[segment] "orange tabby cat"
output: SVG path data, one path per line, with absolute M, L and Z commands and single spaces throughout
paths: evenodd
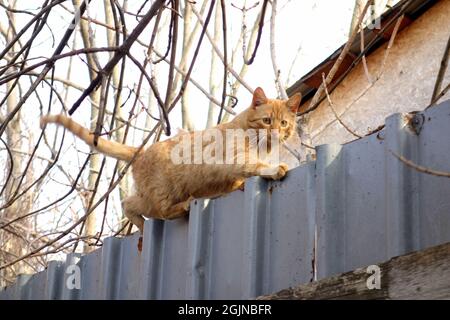
M 125 199 L 123 204 L 126 217 L 143 232 L 144 217 L 163 219 L 175 219 L 188 213 L 190 201 L 195 198 L 213 198 L 242 188 L 245 179 L 252 176 L 260 176 L 271 179 L 281 179 L 286 173 L 288 169 L 286 164 L 271 165 L 259 158 L 254 161 L 249 161 L 251 138 L 247 138 L 244 147 L 239 148 L 232 140 L 232 159 L 246 155 L 246 162 L 224 162 L 226 152 L 230 152 L 229 148 L 215 149 L 219 142 L 224 146 L 231 138 L 225 133 L 231 130 L 244 131 L 259 130 L 256 136 L 256 145 L 259 145 L 263 137 L 260 132 L 268 131 L 265 139 L 270 153 L 272 142 L 273 137 L 283 142 L 295 133 L 295 116 L 301 100 L 301 94 L 296 94 L 288 100 L 267 99 L 262 88 L 257 88 L 254 93 L 251 106 L 237 116 L 231 121 L 200 132 L 182 133 L 175 137 L 152 145 L 146 150 L 137 155 L 132 167 L 136 193 Z M 88 130 L 64 115 L 48 115 L 41 118 L 41 128 L 48 123 L 56 123 L 63 126 L 95 149 L 104 154 L 125 161 L 130 161 L 138 150 L 138 148 L 99 138 L 96 148 L 93 143 L 94 137 Z M 199 147 L 203 150 L 209 146 L 214 161 L 195 163 L 195 152 Z M 178 163 L 174 162 L 174 156 L 181 156 L 175 148 L 180 148 L 180 141 L 191 143 L 183 152 L 185 162 Z M 205 138 L 195 146 L 195 138 L 199 136 Z M 268 130 L 276 130 L 277 134 L 271 136 Z M 222 151 L 224 156 L 214 160 L 214 156 L 218 156 Z M 210 139 L 213 135 L 217 139 Z

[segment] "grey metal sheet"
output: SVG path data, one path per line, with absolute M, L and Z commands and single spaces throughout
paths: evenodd
M 214 200 L 200 199 L 192 202 L 190 210 L 189 220 L 188 253 L 186 287 L 186 298 L 191 299 L 204 299 L 208 297 L 210 286 L 210 264 L 212 251 L 211 250 L 213 236 L 212 229 Z
M 273 292 L 295 285 L 309 282 L 313 279 L 315 210 L 314 191 L 315 186 L 314 163 L 310 163 L 300 168 L 290 171 L 285 179 L 281 182 L 271 182 L 267 192 L 263 193 L 266 199 L 265 216 L 265 232 L 261 234 L 258 243 L 266 248 L 260 248 L 264 255 L 263 259 L 256 262 L 259 264 L 264 263 L 264 276 L 259 282 L 260 290 L 256 291 L 256 295 L 250 295 L 250 297 Z
M 345 145 L 326 145 L 317 147 L 317 160 L 291 170 L 282 182 L 272 182 L 256 177 L 247 180 L 244 192 L 238 191 L 215 200 L 199 199 L 192 202 L 189 217 L 172 221 L 146 220 L 144 235 L 135 234 L 124 239 L 105 238 L 103 247 L 83 257 L 78 254 L 68 254 L 65 262 L 51 262 L 46 270 L 32 276 L 20 275 L 14 285 L 0 291 L 1 299 L 246 299 L 386 260 L 394 256 L 450 241 L 450 179 L 420 173 L 406 166 L 394 157 L 392 152 L 402 155 L 420 165 L 450 173 L 450 100 L 423 113 L 417 113 L 411 121 L 411 115 L 396 114 L 386 119 L 386 128 L 379 133 Z M 81 289 L 71 289 L 69 284 L 75 268 L 81 270 Z
M 317 250 L 318 258 L 318 279 L 334 274 L 350 270 L 363 265 L 368 265 L 385 260 L 386 256 L 385 250 L 386 246 L 385 235 L 386 217 L 383 202 L 385 194 L 384 181 L 384 176 L 379 173 L 384 171 L 384 143 L 374 135 L 345 146 L 331 145 L 323 146 L 318 148 L 317 181 L 318 188 L 317 193 L 317 209 L 318 246 Z
M 158 284 L 158 299 L 181 299 L 185 298 L 186 292 L 187 263 L 188 253 L 188 230 L 189 222 L 188 217 L 184 217 L 173 221 L 165 221 L 164 224 L 161 248 L 162 252 L 164 253 L 161 260 L 161 271 Z
M 118 284 L 120 276 L 121 239 L 110 237 L 105 239 L 101 251 L 100 288 L 99 295 L 99 299 L 115 299 L 118 295 Z
M 242 293 L 241 289 L 242 277 L 242 273 L 244 241 L 243 216 L 244 206 L 244 192 L 240 191 L 235 191 L 233 193 L 213 201 L 212 208 L 209 213 L 211 216 L 212 222 L 208 231 L 214 235 L 210 239 L 209 266 L 209 270 L 205 270 L 209 279 L 209 286 L 206 298 L 213 299 L 227 299 L 235 297 L 241 297 Z
M 46 273 L 46 295 L 43 299 L 56 300 L 61 299 L 62 287 L 62 282 L 64 277 L 63 275 L 64 271 L 63 267 L 63 263 L 59 261 L 50 261 L 47 268 Z
M 27 284 L 23 293 L 23 299 L 32 300 L 36 300 L 47 299 L 46 284 L 47 274 L 46 276 L 46 271 L 42 271 L 32 276 L 29 280 Z
M 424 248 L 450 241 L 450 203 L 449 199 L 450 191 L 450 179 L 443 177 L 439 177 L 423 174 L 419 174 L 417 182 L 420 197 L 417 204 L 419 213 L 418 222 L 420 227 L 418 236 L 419 242 L 419 248 Z M 450 172 L 450 132 L 449 121 L 450 115 L 449 108 L 441 108 L 430 109 L 424 118 L 425 121 L 419 136 L 417 155 L 415 161 L 419 164 L 439 171 Z M 450 103 L 446 104 L 450 107 Z
M 120 258 L 120 264 L 118 276 L 115 280 L 118 282 L 117 295 L 117 299 L 140 299 L 140 284 L 141 280 L 140 275 L 140 266 L 142 253 L 139 249 L 139 241 L 140 235 L 136 233 L 131 236 L 121 241 Z
M 317 218 L 318 240 L 317 254 L 318 278 L 324 277 L 383 261 L 395 256 L 450 241 L 450 179 L 437 177 L 416 171 L 399 161 L 392 153 L 401 155 L 417 164 L 438 170 L 450 172 L 450 129 L 448 125 L 450 118 L 450 103 L 447 102 L 424 113 L 417 113 L 412 120 L 411 115 L 399 114 L 393 115 L 386 120 L 386 128 L 380 133 L 343 146 L 335 145 L 320 146 L 317 150 Z M 416 120 L 420 124 L 415 128 L 411 123 Z M 421 119 L 425 120 L 421 126 Z
M 91 300 L 98 299 L 101 292 L 100 288 L 101 282 L 101 249 L 97 249 L 89 254 L 81 257 L 79 264 L 81 277 L 81 288 L 79 298 L 81 300 Z

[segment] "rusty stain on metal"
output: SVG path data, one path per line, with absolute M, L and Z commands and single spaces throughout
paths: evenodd
M 139 252 L 142 252 L 143 244 L 143 237 L 141 236 L 140 235 L 137 246 Z

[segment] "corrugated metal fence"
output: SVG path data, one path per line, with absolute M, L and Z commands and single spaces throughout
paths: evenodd
M 239 191 L 215 200 L 198 200 L 193 203 L 189 218 L 166 222 L 153 220 L 147 220 L 142 245 L 142 251 L 138 250 L 139 235 L 134 235 L 124 239 L 107 238 L 101 249 L 82 257 L 76 254 L 68 255 L 66 262 L 51 262 L 46 270 L 32 276 L 20 276 L 16 284 L 0 292 L 0 299 L 242 299 L 255 297 L 289 287 L 386 260 L 397 255 L 450 241 L 450 179 L 420 173 L 407 167 L 394 157 L 390 151 L 400 154 L 418 164 L 450 173 L 450 101 L 439 106 L 422 113 L 411 115 L 396 114 L 387 119 L 385 129 L 377 134 L 345 145 L 325 145 L 317 148 L 317 160 L 292 170 L 283 182 L 268 182 L 259 178 L 252 178 L 246 183 L 245 192 Z M 81 277 L 81 289 L 70 290 L 65 283 L 78 267 Z

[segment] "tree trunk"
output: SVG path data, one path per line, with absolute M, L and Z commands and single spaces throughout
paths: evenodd
M 9 148 L 20 152 L 11 152 L 12 156 L 11 161 L 7 160 L 7 167 L 5 172 L 11 172 L 11 177 L 5 189 L 3 197 L 5 204 L 13 197 L 21 177 L 25 157 L 21 153 L 23 146 L 23 141 L 21 125 L 21 112 L 19 111 L 9 123 L 6 129 L 6 142 Z M 5 230 L 0 230 L 0 260 L 4 263 L 15 259 L 25 254 L 28 246 L 27 243 L 28 234 L 20 234 L 21 238 L 15 231 L 19 228 L 22 230 L 29 230 L 31 219 L 23 219 Z M 25 273 L 29 273 L 33 270 L 23 261 L 0 271 L 0 287 L 12 283 L 18 274 Z M 5 221 L 9 221 L 30 211 L 30 202 L 25 200 L 26 194 L 18 201 L 14 201 L 14 203 L 3 211 L 0 218 Z M 6 107 L 8 115 L 16 107 L 18 100 L 18 87 L 16 86 L 11 92 L 7 98 Z M 8 43 L 14 37 L 15 13 L 10 13 L 10 25 L 7 31 L 6 39 Z M 33 174 L 31 165 L 26 176 L 25 183 L 29 182 Z M 6 93 L 12 89 L 14 80 L 6 84 Z M 14 53 L 18 51 L 17 44 L 10 52 Z M 15 5 L 15 1 L 10 5 L 14 9 Z
M 119 118 L 124 119 L 123 111 L 120 107 L 122 104 L 122 100 L 121 95 L 118 95 L 118 91 L 120 83 L 120 66 L 116 66 L 113 70 L 112 77 L 114 88 L 116 89 L 115 94 L 115 99 L 114 104 L 119 106 L 116 111 L 116 114 Z M 129 177 L 130 175 L 128 170 L 125 175 L 121 180 L 119 186 L 119 195 L 121 203 L 123 203 L 124 199 L 128 196 L 130 192 Z M 105 18 L 107 25 L 114 26 L 114 20 L 113 13 L 110 0 L 104 0 L 105 14 Z M 114 139 L 119 142 L 125 143 L 124 139 L 125 135 L 125 127 L 123 127 L 114 131 Z M 115 32 L 111 29 L 107 29 L 107 36 L 108 46 L 115 46 L 121 44 L 116 44 Z M 123 211 L 119 217 L 119 219 L 125 223 Z M 111 51 L 110 55 L 112 58 L 113 54 Z M 118 228 L 120 229 L 124 226 L 122 225 Z
M 191 47 L 188 43 L 189 39 L 192 35 L 191 31 L 192 11 L 191 6 L 185 3 L 184 12 L 184 17 L 183 22 L 184 20 L 183 33 L 183 40 L 182 57 L 188 56 Z M 188 84 L 185 89 L 183 94 L 181 98 L 182 118 L 182 128 L 186 130 L 190 131 L 194 130 L 194 125 L 191 118 L 189 104 L 189 99 L 190 85 Z M 182 68 L 183 72 L 187 72 L 186 62 Z M 182 79 L 184 80 L 184 76 Z
M 209 92 L 211 96 L 216 97 L 219 89 L 222 77 L 219 68 L 219 59 L 214 50 L 215 49 L 211 49 L 211 65 L 209 81 Z M 216 4 L 215 17 L 213 41 L 218 44 L 221 40 L 222 24 L 221 6 Z M 209 105 L 207 122 L 206 124 L 206 128 L 209 128 L 215 125 L 218 114 L 218 107 L 214 103 L 210 101 Z
M 92 155 L 89 166 L 88 189 L 92 197 L 92 191 L 94 190 L 100 166 L 100 155 L 96 153 Z M 94 105 L 100 105 L 100 94 L 101 90 L 100 88 L 91 92 L 90 98 L 92 102 L 91 106 L 90 127 L 91 132 L 94 131 L 98 114 L 98 110 Z M 95 47 L 93 40 L 90 36 L 89 31 L 89 22 L 81 18 L 80 25 L 80 31 L 85 49 Z M 96 232 L 96 216 L 97 210 L 96 210 L 90 214 L 86 220 L 83 232 L 84 236 L 94 235 Z M 98 69 L 94 54 L 88 54 L 87 59 L 89 76 L 91 81 L 96 77 L 96 72 Z M 73 0 L 73 4 L 77 8 L 80 6 L 83 0 Z M 90 252 L 92 248 L 86 245 L 84 247 L 84 252 Z M 85 210 L 88 210 L 87 206 Z

